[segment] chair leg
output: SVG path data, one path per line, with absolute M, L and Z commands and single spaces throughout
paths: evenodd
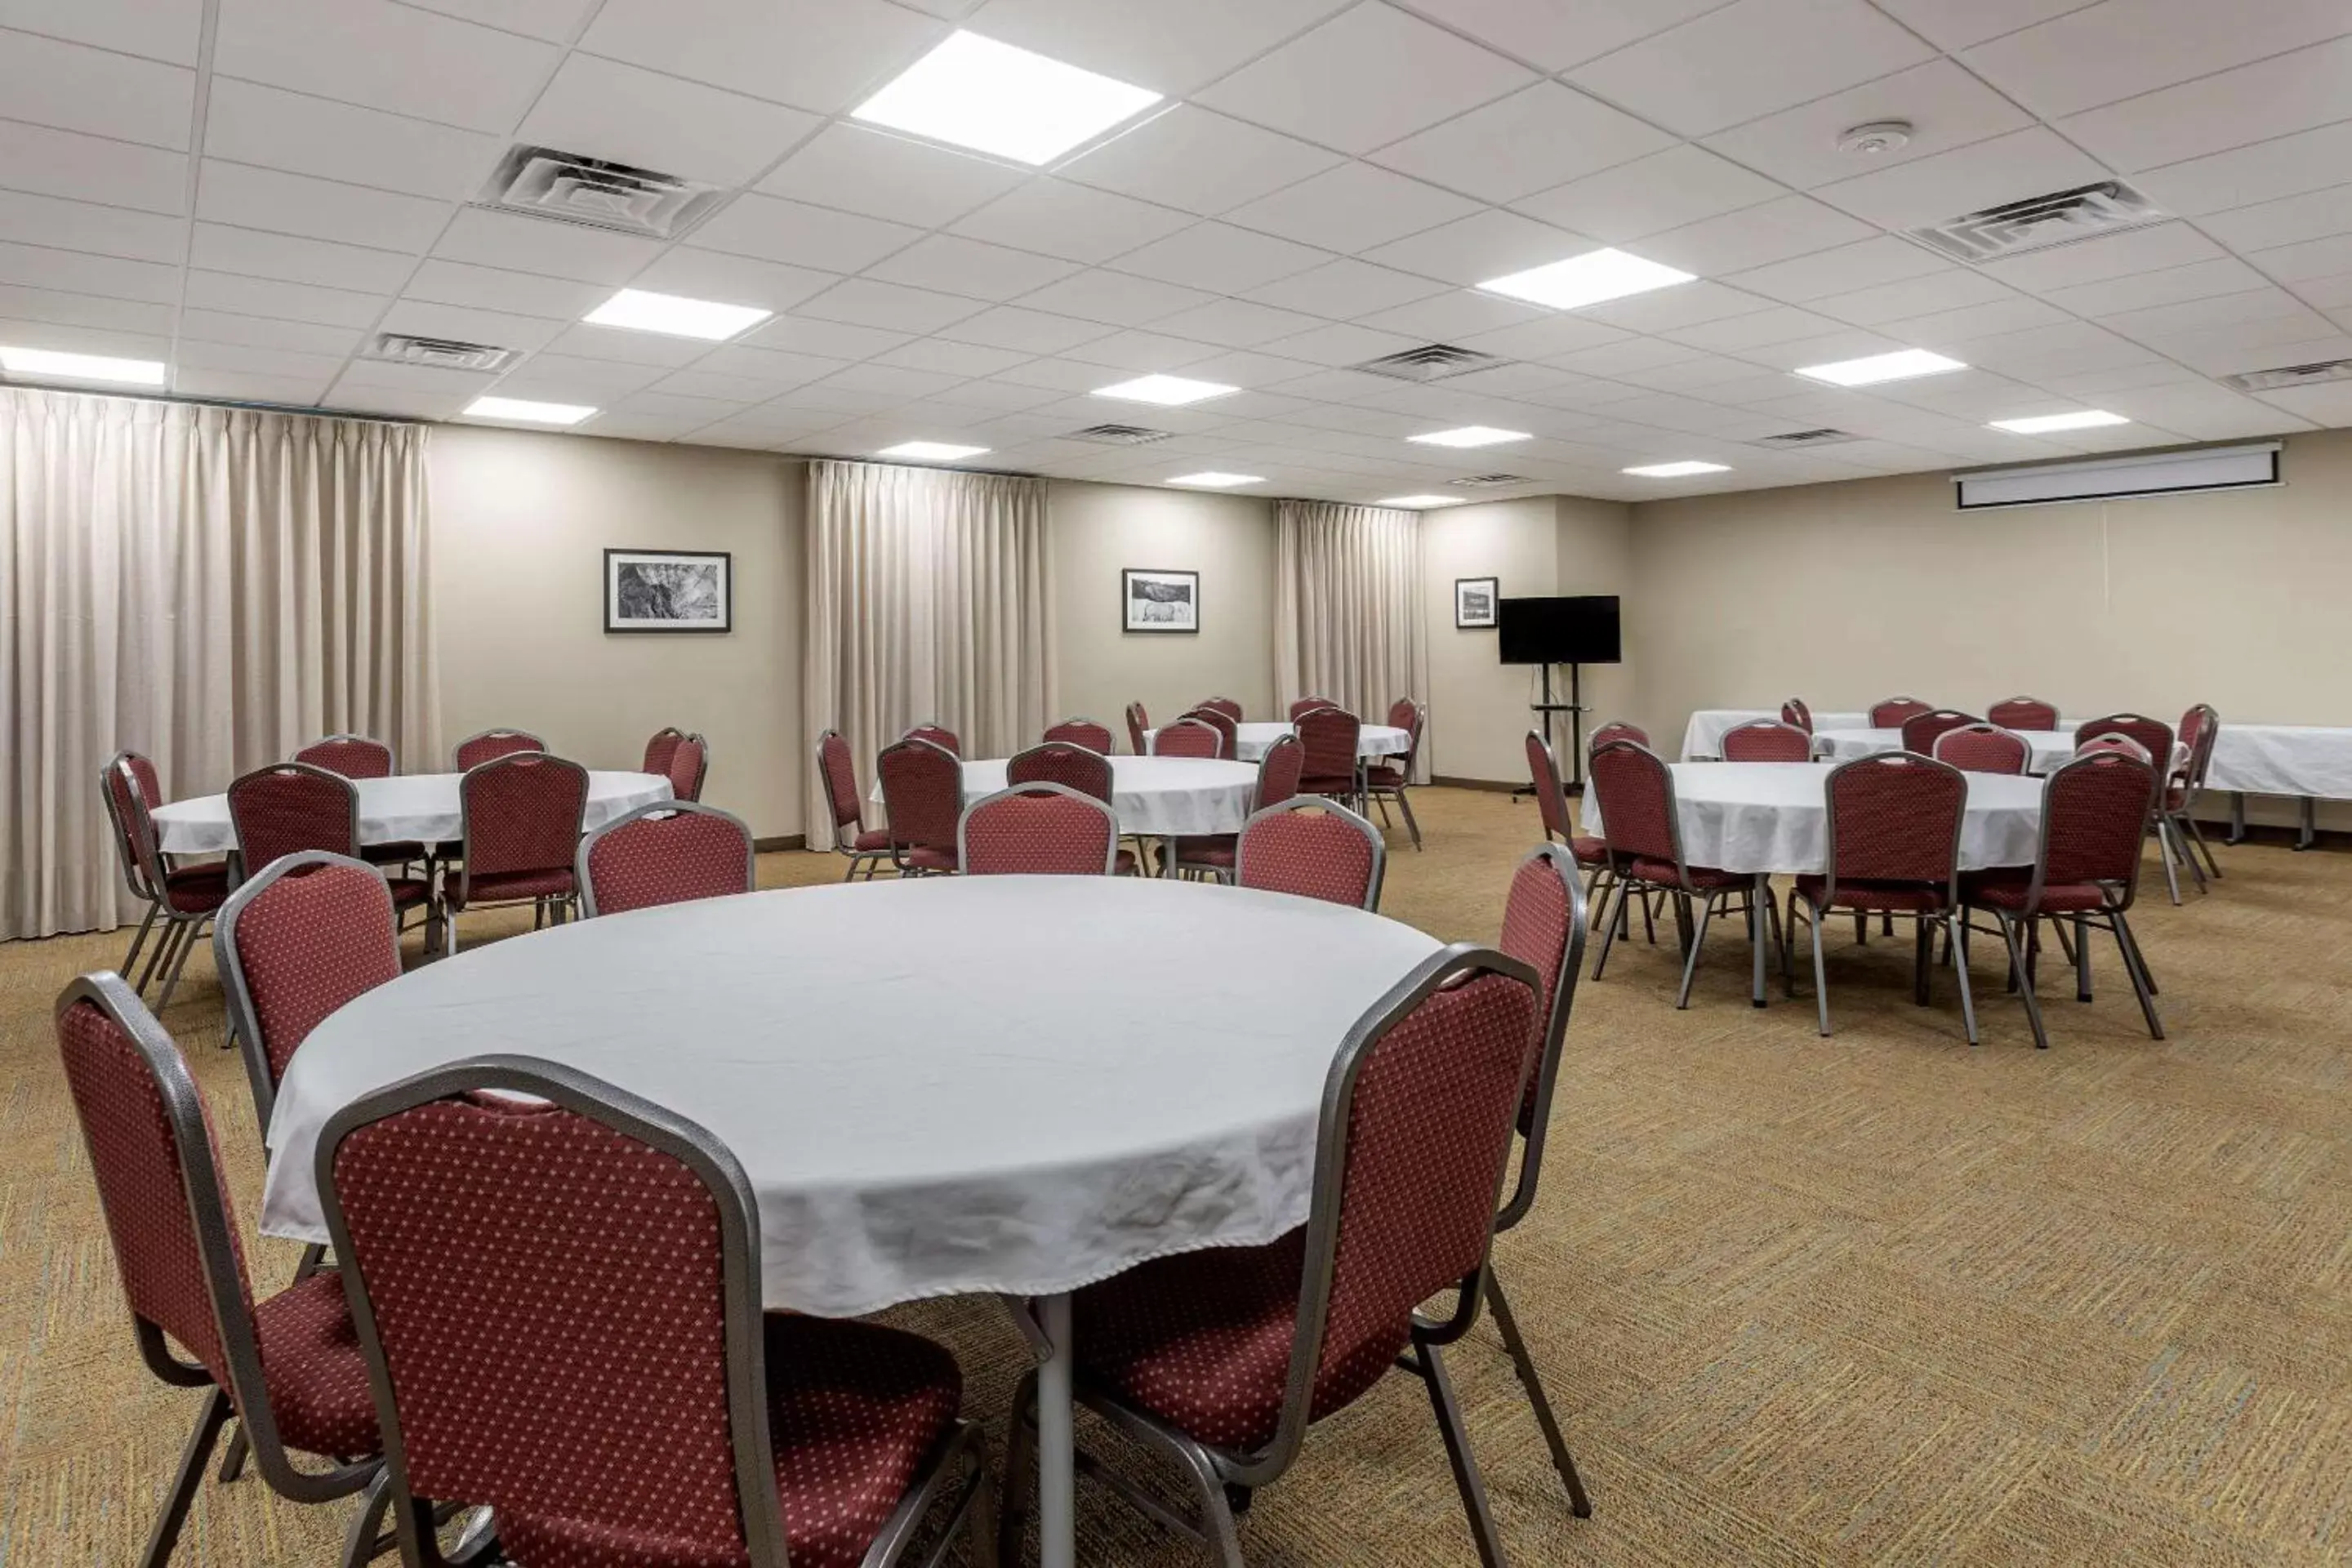
M 2126 959 L 2136 968 L 2150 996 L 2161 994 L 2153 973 L 2137 940 L 2137 936 L 2124 921 L 2116 920 L 2116 926 L 2119 944 L 2127 946 Z
M 1811 933 L 1819 1031 L 1822 1037 L 1831 1037 L 1832 1030 L 1828 1005 L 1822 928 L 1828 911 L 1817 909 L 1808 923 Z
M 1854 913 L 1855 939 L 1857 944 L 1866 945 L 1868 939 L 1868 923 L 1866 914 L 1863 911 L 1857 910 Z
M 1017 1564 L 1026 1503 L 1033 1489 L 1030 1475 L 1035 1461 L 1033 1415 L 1037 1395 L 1037 1373 L 1033 1369 L 1021 1378 L 1013 1401 L 997 1523 L 997 1554 L 1000 1564 Z
M 1422 835 L 1410 802 L 1408 791 L 1399 788 L 1395 798 L 1408 827 L 1412 841 L 1417 851 L 1423 847 Z
M 232 1410 L 226 1391 L 215 1387 L 207 1396 L 201 1414 L 184 1447 L 182 1458 L 141 1560 L 142 1568 L 165 1568 L 181 1532 L 215 1444 Z
M 199 921 L 183 921 L 184 934 L 173 964 L 164 980 L 164 985 L 155 1009 L 159 1016 L 168 1009 L 190 953 L 197 944 L 197 931 L 203 922 Z
M 2030 961 L 2019 935 L 2015 920 L 2004 910 L 1995 910 L 1996 916 L 2010 955 L 2012 971 L 2038 1048 L 2048 1048 L 2048 1041 L 2035 993 Z
M 150 901 L 119 970 L 119 974 L 129 975 L 133 972 L 141 952 L 148 939 L 157 917 L 158 904 Z
M 1483 1568 L 1507 1568 L 1507 1560 L 1451 1381 L 1436 1345 L 1423 1342 L 1417 1345 L 1422 1373 Z
M 2087 923 L 2084 916 L 2078 914 L 2072 919 L 2074 932 L 2072 946 L 2076 976 L 2078 1003 L 2090 1003 L 2093 999 L 2093 992 Z M 2060 933 L 2062 947 L 2066 945 L 2064 932 L 2069 922 L 2062 920 L 2053 923 L 2053 929 Z
M 2152 1038 L 2165 1038 L 2162 1024 L 2154 1001 L 2154 986 L 2144 968 L 2144 961 L 2139 960 L 2136 940 L 2130 936 L 2127 924 L 2121 911 L 2117 910 L 2111 916 L 2126 972 L 2132 984 Z
M 1979 1035 L 1974 1009 L 1971 979 L 1966 959 L 1965 926 L 1957 940 L 1949 928 L 1956 916 L 1948 913 L 1944 920 L 1948 950 L 1955 951 L 1958 956 L 1954 965 L 1959 989 L 1965 1033 L 1969 1044 L 1973 1047 L 1979 1043 Z
M 1915 944 L 1915 1005 L 1925 1008 L 1931 1004 L 1930 978 L 1933 927 L 1923 916 L 1916 921 Z
M 1794 974 L 1793 957 L 1795 927 L 1799 917 L 1799 901 L 1796 890 L 1792 886 L 1788 896 L 1786 911 L 1781 922 L 1780 944 L 1784 993 L 1784 999 L 1794 1000 Z M 1810 915 L 1807 922 L 1810 928 L 1814 921 Z
M 2155 837 L 2158 845 L 2159 856 L 2171 903 L 2177 907 L 2182 902 L 2179 882 L 2171 851 L 2169 833 L 2159 816 L 2155 826 Z
M 1500 1334 L 1544 1436 L 1553 1462 L 1570 1498 L 1572 1515 L 1589 1519 L 1592 1508 L 1506 1296 L 1498 1275 L 1490 1267 L 1486 1294 Z
M 2223 874 L 2213 850 L 2195 818 L 2184 811 L 2181 815 L 2181 818 L 2196 848 L 2201 852 L 2212 878 L 2217 880 L 2222 879 Z
M 1709 892 L 1706 897 L 1690 942 L 1676 1003 L 1677 1009 L 1686 1009 L 1696 970 L 1707 930 L 1716 913 L 1716 908 L 1722 896 L 1719 892 Z
M 134 984 L 134 991 L 143 998 L 148 986 L 152 983 L 157 973 L 168 970 L 172 957 L 184 933 L 184 924 L 180 921 L 167 917 L 161 935 L 148 953 L 147 960 Z
M 362 1503 L 347 1531 L 341 1568 L 362 1568 L 378 1555 L 397 1546 L 396 1538 L 387 1534 L 383 1527 L 393 1501 L 388 1470 L 380 1470 L 362 1495 Z
M 1596 982 L 1601 979 L 1618 929 L 1619 922 L 1624 911 L 1624 902 L 1630 884 L 1622 879 L 1613 879 L 1607 895 L 1612 901 L 1601 923 L 1603 937 L 1594 963 L 1591 978 Z

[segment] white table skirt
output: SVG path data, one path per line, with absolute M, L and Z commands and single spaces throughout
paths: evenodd
M 1823 872 L 1827 856 L 1826 779 L 1835 763 L 1699 763 L 1672 764 L 1685 864 L 1751 875 Z M 1960 837 L 1960 864 L 1965 869 L 2031 865 L 2037 854 L 2042 779 L 1971 773 Z M 1581 805 L 1586 830 L 1605 835 L 1597 793 L 1588 790 Z
M 1113 770 L 1113 806 L 1122 834 L 1158 837 L 1238 833 L 1247 816 L 1255 796 L 1257 771 L 1254 764 L 1214 759 L 1118 755 L 1109 758 Z M 961 771 L 966 805 L 1005 788 L 1007 762 L 1000 759 L 966 762 Z M 868 794 L 877 804 L 883 799 L 878 779 Z
M 2262 795 L 2344 800 L 2352 799 L 2352 727 L 2240 724 L 2224 719 L 2218 732 L 2207 780 L 2208 789 Z
M 1901 731 L 1897 729 L 1854 728 L 1815 731 L 1816 755 L 1832 761 L 1846 761 L 1903 750 Z M 2037 774 L 2046 773 L 2069 759 L 2074 753 L 2075 744 L 2073 731 L 2012 731 L 2030 745 L 2029 771 Z
M 744 1166 L 757 1201 L 766 1305 L 838 1317 L 949 1293 L 1045 1295 L 1075 1289 L 1159 1255 L 1276 1239 L 1305 1219 L 1319 1101 L 1328 1066 L 1351 1024 L 1439 944 L 1401 922 L 1318 900 L 1156 879 L 922 879 L 751 894 L 609 916 L 498 942 L 412 972 L 335 1012 L 299 1049 L 276 1099 L 261 1226 L 273 1235 L 326 1240 L 312 1171 L 316 1136 L 332 1111 L 365 1091 L 467 1056 L 505 1051 L 557 1059 L 669 1107 L 719 1136 Z
M 460 773 L 403 775 L 356 781 L 362 844 L 457 841 L 461 836 Z M 174 855 L 218 854 L 236 847 L 225 794 L 173 802 L 153 811 L 161 850 Z M 667 778 L 644 773 L 591 771 L 583 831 L 589 831 L 636 807 L 672 797 Z
M 1686 761 L 1719 758 L 1722 733 L 1738 725 L 1760 720 L 1778 720 L 1780 714 L 1777 708 L 1770 710 L 1706 710 L 1695 711 L 1689 720 L 1682 744 L 1681 757 Z M 1811 715 L 1816 731 L 1825 729 L 1862 729 L 1869 727 L 1868 713 L 1820 711 Z
M 1279 738 L 1296 732 L 1293 725 L 1282 722 L 1243 722 L 1236 726 L 1235 745 L 1237 760 L 1247 763 L 1258 763 Z M 1405 753 L 1411 747 L 1411 733 L 1403 729 L 1383 725 L 1363 724 L 1360 730 L 1358 754 L 1361 760 Z M 1158 731 L 1145 731 L 1146 747 L 1150 747 Z

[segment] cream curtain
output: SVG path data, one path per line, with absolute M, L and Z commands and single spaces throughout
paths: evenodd
M 1425 700 L 1428 680 L 1419 515 L 1415 512 L 1305 500 L 1277 502 L 1276 595 L 1275 612 L 1276 693 L 1284 708 L 1302 695 L 1328 696 L 1368 722 L 1384 722 L 1391 702 L 1402 696 Z
M 1045 483 L 1041 480 L 877 464 L 821 461 L 810 465 L 804 710 L 813 731 L 839 729 L 869 783 L 875 755 L 916 723 L 935 720 L 958 733 L 968 757 L 1002 757 L 1035 742 L 1055 710 Z M 812 846 L 830 845 L 829 813 L 812 812 Z
M 235 776 L 331 731 L 367 732 L 390 743 L 405 767 L 437 757 L 440 744 L 430 606 L 425 430 L 420 426 L 0 387 L 0 938 L 111 928 L 127 901 L 96 781 L 106 760 L 124 748 L 153 758 L 168 796 L 219 791 Z

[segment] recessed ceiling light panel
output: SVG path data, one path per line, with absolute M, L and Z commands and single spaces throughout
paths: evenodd
M 1229 395 L 1238 390 L 1236 386 L 1163 374 L 1151 374 L 1094 390 L 1092 395 L 1163 405 L 1181 405 Z
M 1211 470 L 1174 477 L 1167 480 L 1167 484 L 1200 488 L 1221 489 L 1265 483 L 1263 477 L 1252 475 Z
M 1856 386 L 1954 372 L 1969 368 L 1964 363 L 1926 350 L 1909 349 L 1883 354 L 1798 369 L 1794 374 L 1841 386 Z
M 561 404 L 490 396 L 477 399 L 463 411 L 467 417 L 555 426 L 568 426 L 579 423 L 598 411 L 594 406 Z
M 706 301 L 632 289 L 623 289 L 583 320 L 590 324 L 710 341 L 726 341 L 773 314 L 768 309 Z
M 1409 440 L 1417 443 L 1460 448 L 1472 448 L 1515 442 L 1531 438 L 1530 433 L 1478 426 L 1471 426 L 1410 437 Z
M 1477 289 L 1559 310 L 1570 310 L 1694 280 L 1695 275 L 1613 248 L 1601 248 L 1573 258 L 1479 283 Z
M 1411 494 L 1385 498 L 1372 503 L 1374 506 L 1412 510 L 1422 510 L 1462 504 L 1465 499 L 1462 497 L 1424 494 Z
M 41 380 L 162 387 L 167 375 L 165 363 L 27 348 L 0 346 L 0 368 L 12 376 Z
M 1040 166 L 1160 101 L 1162 95 L 961 29 L 851 112 L 855 120 Z
M 1622 470 L 1624 474 L 1647 478 L 1668 479 L 1728 471 L 1730 466 L 1698 460 L 1684 460 L 1627 468 Z
M 992 449 L 987 447 L 920 440 L 901 443 L 877 452 L 877 457 L 924 461 L 953 461 L 983 454 Z
M 2084 410 L 2071 413 L 1990 421 L 1990 427 L 2021 435 L 2036 435 L 2087 428 L 2118 426 L 2132 423 L 2127 417 L 2104 410 Z

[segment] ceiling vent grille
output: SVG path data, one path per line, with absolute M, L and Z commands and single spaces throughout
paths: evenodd
M 707 216 L 726 195 L 721 188 L 664 174 L 546 148 L 518 143 L 505 157 L 475 199 L 478 205 L 657 238 L 677 238 Z
M 2293 366 L 2247 372 L 2221 377 L 2224 384 L 2247 392 L 2263 392 L 2331 382 L 2352 380 L 2352 360 L 2334 360 Z
M 1802 448 L 1854 442 L 1864 438 L 1860 436 L 1832 427 L 1820 427 L 1811 429 L 1779 434 L 1760 438 L 1753 444 L 1768 447 L 1785 449 Z
M 2000 205 L 1909 231 L 1913 237 L 1961 262 L 1978 263 L 2010 255 L 2063 246 L 2161 221 L 2169 216 L 2146 195 L 2122 181 L 2106 181 Z
M 512 364 L 519 356 L 517 351 L 483 344 L 394 332 L 378 333 L 361 357 L 373 360 L 470 372 L 501 372 Z
M 1538 482 L 1528 477 L 1507 472 L 1494 472 L 1451 479 L 1445 482 L 1454 487 L 1474 489 L 1500 488 Z
M 1492 367 L 1507 363 L 1497 356 L 1449 344 L 1432 343 L 1364 362 L 1349 367 L 1357 371 L 1413 383 L 1430 383 Z
M 1072 432 L 1069 438 L 1106 445 L 1132 446 L 1146 445 L 1171 438 L 1172 432 L 1129 425 L 1112 423 L 1094 426 Z

